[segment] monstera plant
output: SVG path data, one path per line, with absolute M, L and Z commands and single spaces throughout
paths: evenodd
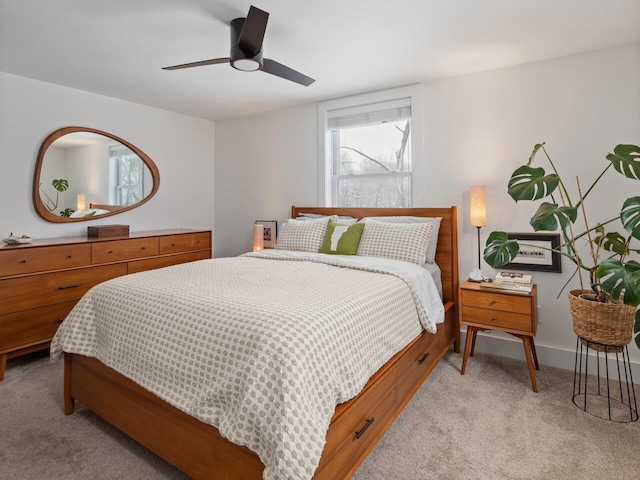
M 66 191 L 69 187 L 69 182 L 65 179 L 54 179 L 51 183 L 55 190 L 56 194 L 55 201 L 50 197 L 40 185 L 40 190 L 44 198 L 42 198 L 44 204 L 47 209 L 52 212 L 58 208 L 59 198 L 59 193 Z M 70 208 L 66 208 L 60 212 L 60 216 L 65 217 L 70 217 L 74 210 Z
M 587 189 L 583 190 L 577 177 L 576 194 L 572 196 L 543 144 L 536 144 L 527 163 L 514 171 L 508 183 L 508 194 L 516 201 L 542 201 L 530 221 L 534 231 L 560 231 L 563 239 L 558 249 L 547 249 L 559 253 L 575 264 L 575 271 L 567 284 L 578 274 L 582 291 L 587 285 L 593 292 L 592 299 L 599 302 L 618 303 L 636 307 L 640 304 L 640 263 L 632 258 L 639 250 L 633 247 L 634 240 L 640 240 L 640 196 L 634 196 L 626 199 L 621 206 L 616 206 L 610 218 L 595 222 L 587 217 L 585 203 L 596 185 L 611 167 L 626 178 L 640 181 L 640 146 L 620 144 L 605 157 L 608 163 Z M 512 261 L 525 243 L 508 238 L 507 232 L 496 231 L 489 235 L 483 257 L 491 267 L 498 268 Z M 534 161 L 542 151 L 552 170 L 532 166 Z M 636 312 L 634 328 L 636 343 L 640 349 L 640 314 Z M 578 218 L 583 228 L 583 232 L 576 232 Z M 588 285 L 583 279 L 583 273 L 588 275 Z M 606 231 L 616 225 L 616 230 Z M 599 204 L 604 204 L 601 198 Z

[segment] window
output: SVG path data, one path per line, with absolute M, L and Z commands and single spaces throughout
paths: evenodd
M 143 187 L 144 171 L 142 161 L 134 152 L 123 146 L 113 146 L 109 149 L 111 177 L 113 180 L 110 190 L 110 202 L 115 205 L 127 206 L 135 204 L 139 202 L 143 199 Z
M 325 141 L 321 148 L 320 190 L 324 197 L 319 200 L 327 206 L 346 207 L 411 207 L 413 203 L 414 165 L 414 122 L 412 116 L 412 93 L 405 88 L 319 104 L 319 113 Z

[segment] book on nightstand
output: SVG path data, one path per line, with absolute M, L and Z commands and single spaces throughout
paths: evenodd
M 498 272 L 494 281 L 495 283 L 508 284 L 532 284 L 532 279 L 531 275 L 517 272 Z
M 497 290 L 502 290 L 514 292 L 525 293 L 529 293 L 532 291 L 533 285 L 532 283 L 508 283 L 486 282 L 479 283 L 480 288 L 486 289 Z

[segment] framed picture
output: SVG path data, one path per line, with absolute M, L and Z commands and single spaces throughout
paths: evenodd
M 517 240 L 519 244 L 526 243 L 526 246 L 520 244 L 520 251 L 513 261 L 500 268 L 506 269 L 536 271 L 561 273 L 561 254 L 556 252 L 551 252 L 544 249 L 558 249 L 560 245 L 560 234 L 524 233 L 508 233 L 508 238 Z
M 277 221 L 273 220 L 258 220 L 254 223 L 258 224 L 262 224 L 264 228 L 263 241 L 264 239 L 264 248 L 274 248 L 276 244 L 277 230 Z

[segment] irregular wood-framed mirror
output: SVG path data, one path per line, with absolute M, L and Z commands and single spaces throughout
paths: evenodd
M 54 131 L 43 141 L 38 154 L 34 176 L 32 197 L 35 209 L 39 216 L 48 221 L 59 223 L 84 221 L 111 216 L 133 209 L 149 201 L 158 190 L 160 181 L 159 170 L 149 156 L 132 144 L 112 134 L 87 127 L 70 126 Z

